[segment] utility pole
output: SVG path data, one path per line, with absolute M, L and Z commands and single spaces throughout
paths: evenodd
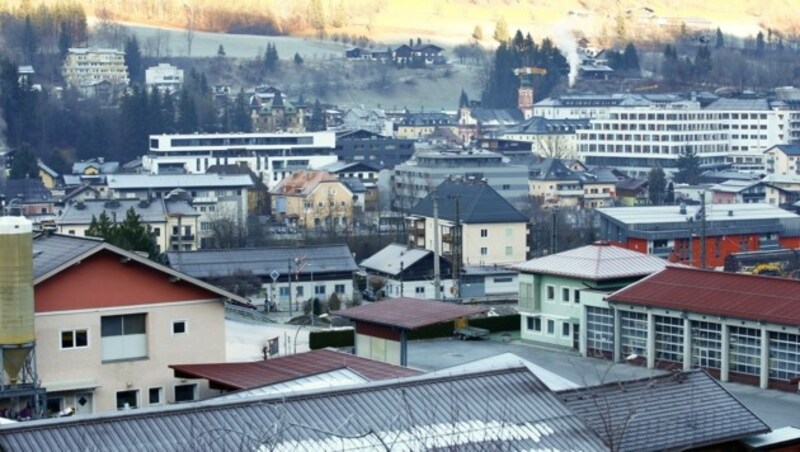
M 400 298 L 404 297 L 404 281 L 403 277 L 404 267 L 404 263 L 401 259 L 400 266 L 400 272 L 399 276 L 400 280 Z
M 552 222 L 551 243 L 551 247 L 550 254 L 556 254 L 556 237 L 557 217 L 558 209 L 555 205 L 552 208 Z
M 700 247 L 701 245 L 700 254 L 701 268 L 706 269 L 707 262 L 706 261 L 706 205 L 705 194 L 704 190 L 701 194 L 701 236 Z
M 434 189 L 432 198 L 433 202 L 433 223 L 434 259 L 434 296 L 436 300 L 441 300 L 440 265 L 439 255 L 440 254 L 438 210 L 438 197 L 435 189 Z
M 460 279 L 462 259 L 461 255 L 462 251 L 460 215 L 460 199 L 457 195 L 452 197 L 455 198 L 455 222 L 452 245 L 453 251 L 453 265 L 452 267 L 455 290 L 455 298 L 460 298 Z
M 292 290 L 292 258 L 288 258 L 288 269 L 287 273 L 288 281 L 288 292 L 289 308 L 290 318 L 294 317 L 293 316 Z

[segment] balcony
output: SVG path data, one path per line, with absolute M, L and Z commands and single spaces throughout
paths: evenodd
M 174 242 L 180 241 L 185 242 L 191 242 L 195 240 L 195 235 L 193 234 L 186 234 L 182 235 L 176 234 L 174 234 L 170 236 L 170 240 Z

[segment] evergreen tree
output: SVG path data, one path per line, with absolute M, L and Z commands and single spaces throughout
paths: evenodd
M 664 201 L 665 190 L 667 183 L 665 174 L 662 168 L 658 167 L 651 169 L 648 176 L 648 197 L 651 205 L 661 205 Z
M 147 134 L 159 134 L 164 133 L 164 125 L 162 101 L 160 91 L 156 88 L 152 88 L 147 104 L 148 129 Z
M 14 154 L 14 159 L 11 166 L 9 178 L 13 179 L 34 179 L 39 177 L 38 159 L 31 148 L 27 143 L 23 143 L 20 147 Z
M 294 64 L 298 66 L 303 64 L 305 62 L 299 53 L 295 53 L 294 58 Z
M 679 64 L 676 50 L 672 45 L 667 44 L 664 51 L 664 60 L 662 64 L 662 74 L 665 80 L 670 83 L 674 83 L 678 81 L 679 77 Z
M 670 182 L 667 187 L 667 192 L 665 202 L 666 205 L 674 205 L 675 203 L 675 199 L 674 186 L 672 182 Z
M 459 100 L 459 108 L 468 108 L 470 103 L 467 94 L 462 88 Z
M 175 133 L 176 129 L 176 113 L 174 96 L 169 92 L 165 92 L 161 100 L 161 108 L 162 112 L 161 115 L 162 125 L 161 130 L 165 133 Z
M 129 251 L 145 252 L 151 260 L 157 258 L 156 245 L 150 226 L 143 223 L 141 217 L 132 206 L 126 213 L 125 218 L 119 223 L 115 223 L 111 221 L 106 211 L 103 211 L 98 218 L 93 217 L 89 227 L 86 231 L 86 235 L 101 238 L 110 244 Z
M 419 46 L 423 45 L 422 44 L 422 41 L 420 37 L 417 37 L 416 45 Z
M 715 48 L 719 49 L 724 48 L 724 36 L 720 28 L 717 28 L 716 33 L 716 37 Z
M 312 132 L 315 131 L 323 131 L 327 129 L 325 115 L 321 105 L 318 99 L 316 99 L 313 107 L 311 117 L 310 117 L 307 129 Z
M 700 77 L 706 76 L 711 72 L 712 66 L 711 52 L 707 45 L 703 45 L 698 48 L 697 53 L 694 64 L 694 70 L 696 75 Z
M 277 51 L 273 43 L 267 43 L 267 49 L 265 55 L 264 61 L 265 69 L 268 73 L 272 73 L 277 72 L 278 68 L 278 64 L 279 58 Z
M 700 161 L 696 154 L 696 152 L 693 148 L 689 147 L 679 155 L 677 162 L 678 171 L 674 178 L 675 181 L 681 183 L 686 183 L 691 185 L 695 185 L 699 183 L 700 173 Z
M 198 131 L 198 115 L 195 102 L 188 90 L 184 88 L 179 97 L 177 113 L 176 129 L 178 133 L 193 133 Z
M 101 238 L 112 244 L 115 239 L 114 234 L 116 225 L 112 223 L 106 211 L 104 209 L 99 216 L 99 218 L 93 215 L 89 226 L 85 233 L 86 236 Z
M 250 115 L 250 110 L 244 90 L 240 90 L 236 97 L 232 107 L 233 109 L 231 117 L 231 124 L 234 130 L 235 131 L 247 133 L 252 131 L 252 123 Z
M 509 39 L 509 33 L 508 26 L 504 18 L 501 17 L 496 23 L 495 28 L 493 35 L 493 39 L 499 43 L 506 43 Z
M 217 52 L 217 56 L 220 57 L 225 57 L 226 55 L 226 53 L 222 44 L 219 44 L 219 46 Z
M 33 59 L 38 50 L 38 42 L 39 38 L 31 20 L 30 16 L 26 16 L 24 24 L 22 41 L 23 47 L 23 52 L 26 62 L 33 64 Z
M 764 34 L 760 30 L 756 37 L 756 47 L 755 52 L 756 56 L 760 57 L 764 55 L 766 44 L 765 46 Z
M 57 150 L 53 150 L 47 159 L 46 164 L 52 169 L 60 174 L 64 174 L 70 172 L 71 168 L 70 169 L 68 162 L 64 158 L 61 152 Z
M 141 51 L 138 40 L 135 35 L 133 35 L 127 39 L 125 43 L 124 50 L 125 55 L 124 57 L 126 66 L 127 66 L 130 78 L 132 84 L 143 84 L 143 71 Z
M 640 73 L 640 65 L 639 61 L 638 52 L 634 44 L 632 43 L 628 43 L 624 50 L 622 57 L 624 65 L 625 70 L 636 73 Z
M 62 60 L 65 58 L 68 53 L 69 48 L 72 47 L 72 39 L 71 34 L 66 21 L 62 21 L 60 27 L 59 37 L 58 42 L 59 54 Z

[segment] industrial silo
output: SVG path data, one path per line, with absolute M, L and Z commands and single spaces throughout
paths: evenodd
M 8 384 L 24 383 L 22 369 L 26 360 L 32 352 L 35 339 L 34 320 L 34 300 L 32 266 L 32 223 L 23 217 L 3 216 L 0 219 L 0 348 L 2 348 L 2 365 L 5 372 L 3 383 Z

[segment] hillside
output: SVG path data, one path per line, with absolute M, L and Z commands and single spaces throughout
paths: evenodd
M 197 30 L 270 34 L 314 35 L 322 25 L 328 35 L 345 33 L 383 42 L 401 40 L 419 36 L 445 43 L 455 44 L 466 41 L 476 26 L 482 27 L 485 42 L 489 43 L 497 20 L 505 20 L 510 30 L 519 29 L 530 31 L 536 39 L 553 33 L 553 27 L 568 27 L 591 36 L 614 36 L 622 27 L 628 36 L 646 35 L 665 28 L 678 29 L 684 22 L 690 28 L 722 28 L 726 33 L 744 36 L 754 35 L 759 28 L 780 30 L 787 34 L 800 35 L 800 17 L 795 12 L 795 0 L 712 0 L 701 2 L 694 0 L 618 0 L 611 2 L 604 0 L 295 0 L 235 0 L 224 2 L 213 0 L 195 0 L 189 3 L 182 0 L 76 0 L 85 7 L 88 14 L 108 16 L 114 19 L 154 25 L 185 27 L 190 23 Z M 55 0 L 12 0 L 6 2 L 8 6 L 23 3 L 56 3 Z

